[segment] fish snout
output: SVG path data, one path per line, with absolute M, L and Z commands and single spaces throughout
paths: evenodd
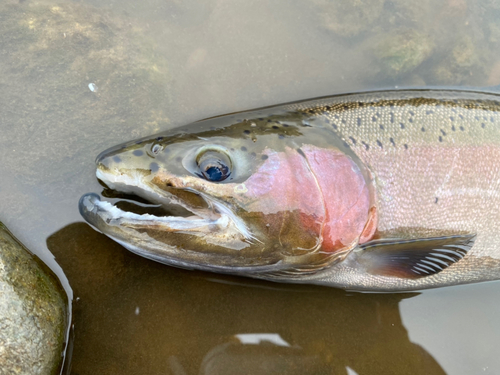
M 98 194 L 94 193 L 87 193 L 80 198 L 78 206 L 80 214 L 87 220 L 89 220 L 89 215 L 94 214 L 95 214 L 97 209 L 96 205 L 100 200 L 100 198 Z

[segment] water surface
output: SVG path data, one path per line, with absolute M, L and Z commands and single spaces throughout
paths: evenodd
M 446 288 L 410 294 L 356 294 L 323 287 L 282 285 L 233 277 L 174 269 L 135 256 L 86 225 L 78 214 L 77 201 L 83 193 L 102 190 L 95 178 L 94 157 L 101 151 L 116 144 L 210 116 L 289 101 L 353 91 L 400 87 L 490 87 L 500 84 L 500 2 L 463 0 L 407 2 L 399 1 L 239 1 L 152 0 L 146 1 L 15 1 L 0 1 L 0 198 L 0 219 L 61 277 L 72 299 L 75 334 L 71 373 L 76 374 L 306 374 L 444 374 L 497 373 L 500 366 L 497 350 L 500 334 L 499 282 Z

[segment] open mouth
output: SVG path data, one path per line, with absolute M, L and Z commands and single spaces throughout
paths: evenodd
M 114 174 L 105 170 L 97 169 L 97 178 L 108 188 L 104 190 L 103 196 L 107 196 L 111 201 L 102 200 L 96 193 L 85 194 L 80 200 L 79 208 L 82 215 L 89 223 L 106 234 L 111 236 L 113 229 L 154 229 L 164 232 L 178 232 L 207 237 L 214 237 L 215 232 L 220 234 L 233 228 L 243 236 L 245 240 L 251 240 L 252 236 L 244 224 L 226 205 L 214 199 L 188 189 L 167 188 L 161 189 L 147 181 L 140 175 Z

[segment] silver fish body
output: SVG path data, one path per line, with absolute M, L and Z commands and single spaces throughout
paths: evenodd
M 500 279 L 500 96 L 491 94 L 463 91 L 433 91 L 411 90 L 365 93 L 328 97 L 213 118 L 107 150 L 98 157 L 98 177 L 112 189 L 141 196 L 167 209 L 177 205 L 194 215 L 131 216 L 92 195 L 81 197 L 80 210 L 87 221 L 134 252 L 169 265 L 236 274 L 282 282 L 313 283 L 354 290 L 377 291 L 411 290 Z

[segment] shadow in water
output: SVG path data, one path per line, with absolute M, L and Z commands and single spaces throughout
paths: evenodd
M 74 312 L 75 334 L 72 368 L 73 374 L 216 374 L 361 374 L 445 374 L 439 364 L 421 347 L 411 342 L 401 320 L 398 304 L 402 299 L 411 297 L 416 294 L 357 294 L 319 286 L 277 284 L 249 279 L 176 269 L 147 260 L 133 254 L 83 223 L 73 223 L 47 238 L 47 245 L 65 272 L 74 291 Z

